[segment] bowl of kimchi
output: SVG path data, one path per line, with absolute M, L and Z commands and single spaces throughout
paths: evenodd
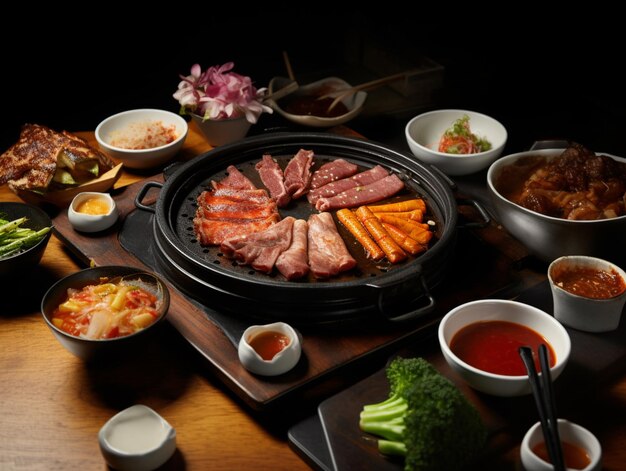
M 129 266 L 100 266 L 79 271 L 60 280 L 48 289 L 41 302 L 41 311 L 45 321 L 58 341 L 71 353 L 84 360 L 114 356 L 118 352 L 125 351 L 140 341 L 164 319 L 169 307 L 169 292 L 163 280 L 153 273 Z
M 506 144 L 508 135 L 505 127 L 497 120 L 489 116 L 472 111 L 456 109 L 444 109 L 421 114 L 411 119 L 405 127 L 405 133 L 408 146 L 415 157 L 426 164 L 433 165 L 446 174 L 452 176 L 466 175 L 478 172 L 486 168 L 500 156 Z

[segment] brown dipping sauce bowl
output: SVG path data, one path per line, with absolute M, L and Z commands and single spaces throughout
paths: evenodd
M 548 268 L 548 277 L 550 284 L 553 298 L 555 318 L 563 324 L 576 329 L 589 332 L 608 332 L 618 328 L 626 300 L 626 272 L 616 265 L 608 261 L 598 258 L 579 255 L 561 257 L 553 261 Z

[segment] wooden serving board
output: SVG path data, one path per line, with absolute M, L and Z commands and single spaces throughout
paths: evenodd
M 267 409 L 284 399 L 333 392 L 355 380 L 348 372 L 363 376 L 380 367 L 392 350 L 413 339 L 417 339 L 433 328 L 448 309 L 468 300 L 486 296 L 502 288 L 519 285 L 520 279 L 510 269 L 511 261 L 503 258 L 502 253 L 462 230 L 457 245 L 457 256 L 449 271 L 449 278 L 433 291 L 438 306 L 433 314 L 411 323 L 393 324 L 379 322 L 346 327 L 313 326 L 300 329 L 303 339 L 303 357 L 296 368 L 284 375 L 273 378 L 255 376 L 243 368 L 239 362 L 236 347 L 240 327 L 259 322 L 244 318 L 233 319 L 234 329 L 226 315 L 208 301 L 203 305 L 185 296 L 170 283 L 171 299 L 168 320 L 208 361 L 210 367 L 226 385 L 254 409 Z M 134 200 L 138 192 L 147 181 L 163 182 L 163 176 L 159 174 L 112 192 L 121 217 L 116 225 L 105 232 L 93 234 L 79 233 L 72 228 L 64 210 L 54 218 L 54 233 L 85 265 L 129 265 L 158 272 L 157 268 L 147 265 L 138 257 L 126 251 L 120 243 L 119 234 L 135 209 Z M 140 244 L 152 237 L 152 226 L 135 234 Z M 150 191 L 142 203 L 147 204 L 156 201 L 158 190 Z M 471 267 L 472 277 L 467 277 L 467 267 Z M 323 381 L 332 377 L 335 381 Z
M 384 368 L 379 371 L 322 402 L 319 406 L 317 417 L 310 417 L 293 427 L 289 434 L 290 443 L 315 469 L 342 471 L 357 469 L 369 469 L 399 471 L 403 469 L 402 462 L 386 458 L 377 451 L 375 438 L 361 432 L 358 426 L 358 418 L 363 405 L 380 402 L 388 397 L 389 389 Z M 410 345 L 398 354 L 404 357 L 421 356 L 428 360 L 445 376 L 449 378 L 478 409 L 491 436 L 485 455 L 479 465 L 480 469 L 501 469 L 502 464 L 497 459 L 503 451 L 519 443 L 524 433 L 538 418 L 532 395 L 508 398 L 492 396 L 472 390 L 447 364 L 440 351 L 436 335 L 423 339 L 420 344 Z M 565 370 L 555 382 L 555 393 L 560 417 L 569 418 L 580 410 L 581 398 L 625 371 L 626 365 L 626 346 L 623 341 L 626 330 L 626 323 L 622 322 L 618 330 L 600 334 L 587 333 L 566 327 L 572 343 L 571 355 Z M 548 282 L 544 281 L 523 292 L 516 300 L 537 307 L 552 314 L 552 298 Z M 325 440 L 325 449 L 317 441 L 320 436 Z

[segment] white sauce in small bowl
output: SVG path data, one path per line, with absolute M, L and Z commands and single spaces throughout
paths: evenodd
M 114 426 L 109 428 L 106 437 L 109 444 L 114 448 L 127 453 L 142 453 L 147 450 L 151 450 L 157 447 L 165 440 L 168 432 L 161 422 L 159 418 L 151 414 L 138 413 L 132 415 L 128 414 L 116 422 Z
M 172 455 L 176 448 L 176 432 L 166 420 L 149 407 L 142 405 L 135 405 L 120 412 L 111 418 L 101 429 L 99 433 L 100 448 L 108 464 L 112 467 L 119 470 L 147 471 L 157 468 L 165 463 Z

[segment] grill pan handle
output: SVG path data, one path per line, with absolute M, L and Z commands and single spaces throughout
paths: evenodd
M 153 181 L 149 181 L 144 184 L 138 192 L 135 198 L 134 202 L 137 209 L 143 210 L 148 212 L 155 213 L 155 209 L 154 206 L 148 206 L 142 202 L 151 188 L 157 188 L 161 189 L 164 185 L 162 183 Z
M 427 304 L 409 312 L 405 312 L 400 314 L 391 314 L 387 312 L 389 306 L 391 302 L 396 296 L 393 286 L 372 284 L 368 284 L 369 287 L 379 290 L 377 301 L 377 306 L 380 313 L 388 320 L 394 322 L 402 322 L 415 319 L 433 311 L 436 303 L 433 297 L 430 293 L 423 274 L 418 274 L 422 289 L 422 293 L 427 302 Z
M 491 222 L 491 218 L 487 210 L 477 201 L 472 199 L 462 198 L 458 198 L 457 201 L 458 204 L 463 204 L 473 206 L 478 212 L 482 219 L 481 221 L 474 222 L 470 222 L 463 224 L 459 224 L 456 228 L 462 229 L 483 228 L 487 226 Z
M 463 225 L 458 225 L 457 228 L 484 228 L 490 223 L 491 219 L 488 212 L 478 201 L 467 198 L 457 198 L 457 204 L 465 204 L 473 206 L 478 212 L 483 220 L 481 221 L 468 223 Z M 451 189 L 456 192 L 458 188 L 457 184 L 438 168 L 431 164 L 430 168 L 433 172 L 437 173 L 440 178 L 446 182 Z

